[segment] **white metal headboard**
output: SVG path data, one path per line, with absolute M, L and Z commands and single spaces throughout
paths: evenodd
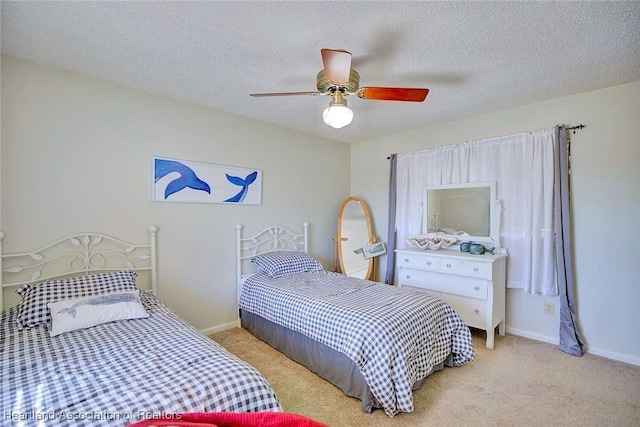
M 251 237 L 242 237 L 242 225 L 236 225 L 236 264 L 237 270 L 236 299 L 236 306 L 238 310 L 238 327 L 240 327 L 239 308 L 239 302 L 244 276 L 250 274 L 249 271 L 257 271 L 256 267 L 251 267 L 250 259 L 261 254 L 276 251 L 284 251 L 284 250 L 308 252 L 308 228 L 309 224 L 305 222 L 303 225 L 303 234 L 297 234 L 281 226 L 271 226 Z
M 157 292 L 157 268 L 156 245 L 157 225 L 149 228 L 150 238 L 149 243 L 139 244 L 133 244 L 99 233 L 89 232 L 70 235 L 30 252 L 8 254 L 4 254 L 2 243 L 6 234 L 0 232 L 0 309 L 4 309 L 3 300 L 3 292 L 4 288 L 19 286 L 26 283 L 37 283 L 57 278 L 120 270 L 150 271 L 151 277 L 151 289 L 155 296 Z
M 308 252 L 308 228 L 309 224 L 305 222 L 303 225 L 303 234 L 297 234 L 281 226 L 271 226 L 251 237 L 242 237 L 242 225 L 236 225 L 236 246 L 237 278 L 240 279 L 246 272 L 250 264 L 245 262 L 258 255 L 270 252 L 287 250 Z

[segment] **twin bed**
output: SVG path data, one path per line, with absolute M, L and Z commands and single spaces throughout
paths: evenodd
M 34 251 L 16 254 L 1 254 L 0 290 L 13 286 L 21 297 L 20 304 L 3 311 L 0 318 L 1 379 L 0 402 L 4 419 L 26 425 L 35 423 L 62 425 L 123 425 L 176 414 L 210 412 L 259 413 L 284 411 L 271 386 L 259 372 L 186 323 L 157 298 L 156 227 L 151 227 L 149 243 L 131 244 L 96 232 L 71 235 Z M 365 412 L 380 407 L 390 416 L 413 411 L 413 392 L 428 375 L 447 366 L 461 366 L 475 357 L 470 332 L 459 316 L 444 302 L 427 294 L 327 272 L 318 261 L 308 255 L 308 226 L 304 223 L 304 232 L 300 235 L 281 227 L 270 227 L 253 236 L 243 238 L 241 225 L 236 228 L 239 325 L 343 390 L 348 395 L 360 399 Z
M 3 425 L 63 425 L 118 426 L 146 420 L 161 420 L 167 415 L 194 412 L 244 412 L 283 411 L 272 388 L 259 372 L 189 325 L 156 298 L 155 227 L 151 227 L 150 244 L 131 244 L 96 233 L 85 233 L 66 237 L 52 244 L 27 253 L 2 255 L 2 288 L 15 287 L 22 296 L 21 304 L 2 311 L 0 322 L 1 376 L 0 405 Z M 62 309 L 47 309 L 61 300 L 75 302 Z M 145 279 L 151 290 L 139 290 L 136 282 Z M 68 330 L 56 335 L 55 327 Z
M 374 408 L 382 408 L 390 416 L 413 411 L 413 392 L 428 375 L 447 366 L 460 366 L 474 359 L 474 352 L 470 330 L 454 310 L 441 300 L 423 292 L 395 287 L 325 271 L 318 261 L 308 255 L 308 224 L 304 223 L 304 233 L 298 234 L 282 227 L 270 227 L 253 236 L 243 238 L 241 225 L 236 227 L 236 238 L 239 320 L 240 324 L 254 335 L 342 389 L 346 394 L 362 400 L 362 409 L 369 412 Z

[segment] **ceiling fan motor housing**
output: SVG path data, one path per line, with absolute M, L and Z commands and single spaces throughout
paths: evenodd
M 349 82 L 345 83 L 339 83 L 333 82 L 326 77 L 325 71 L 323 68 L 317 75 L 317 88 L 319 92 L 324 93 L 331 93 L 337 90 L 340 90 L 344 93 L 353 93 L 358 91 L 359 85 L 359 74 L 353 69 L 350 70 Z

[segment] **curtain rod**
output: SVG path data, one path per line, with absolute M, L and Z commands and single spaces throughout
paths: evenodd
M 579 125 L 569 127 L 565 127 L 566 130 L 570 130 L 574 132 L 572 133 L 575 134 L 577 130 L 581 130 L 587 126 L 583 124 L 579 124 Z M 391 156 L 387 156 L 386 159 L 389 160 L 390 160 Z
M 576 132 L 576 130 L 580 130 L 586 127 L 584 124 L 579 124 L 579 125 L 568 127 L 566 127 L 566 130 L 572 130 L 574 135 Z

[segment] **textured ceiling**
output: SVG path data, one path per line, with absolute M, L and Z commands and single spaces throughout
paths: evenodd
M 122 2 L 1 2 L 1 47 L 4 54 L 136 88 L 344 142 L 360 141 L 563 96 L 640 80 L 640 1 L 579 2 L 502 1 L 496 2 L 383 2 L 353 1 L 331 2 L 170 1 Z M 431 92 L 424 103 L 361 100 L 352 96 L 347 98 L 355 116 L 352 124 L 336 131 L 322 122 L 322 112 L 331 98 L 306 96 L 253 99 L 248 93 L 265 92 L 315 91 L 316 74 L 322 67 L 320 48 L 345 49 L 353 53 L 353 66 L 360 74 L 360 86 L 428 87 Z

